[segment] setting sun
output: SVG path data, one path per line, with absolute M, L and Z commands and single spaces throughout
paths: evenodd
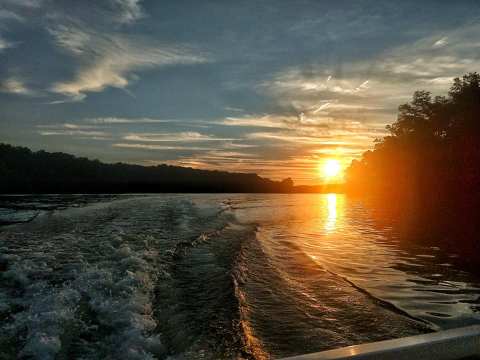
M 339 161 L 334 159 L 329 159 L 331 160 L 327 160 L 323 166 L 322 171 L 323 176 L 329 178 L 338 176 L 340 174 L 341 166 Z

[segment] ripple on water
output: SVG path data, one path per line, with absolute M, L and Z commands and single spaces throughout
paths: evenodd
M 161 358 L 174 357 L 193 358 L 278 357 L 421 333 L 432 329 L 456 327 L 480 322 L 480 278 L 454 266 L 457 255 L 446 253 L 441 247 L 420 245 L 386 215 L 378 222 L 379 209 L 373 210 L 342 195 L 220 195 L 168 195 L 121 199 L 80 208 L 58 211 L 48 216 L 38 216 L 33 222 L 3 228 L 0 234 L 0 348 L 6 354 L 40 358 Z

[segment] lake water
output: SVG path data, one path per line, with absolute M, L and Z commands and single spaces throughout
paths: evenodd
M 337 194 L 260 195 L 256 194 L 220 194 L 216 195 L 168 195 L 81 197 L 2 198 L 0 213 L 20 223 L 0 228 L 0 351 L 5 358 L 30 357 L 41 359 L 97 359 L 110 358 L 141 359 L 193 359 L 276 358 L 361 343 L 480 323 L 480 278 L 458 266 L 457 254 L 429 244 L 399 226 L 397 218 L 360 200 Z M 42 206 L 54 203 L 62 206 Z

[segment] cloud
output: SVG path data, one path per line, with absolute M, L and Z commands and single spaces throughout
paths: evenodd
M 37 133 L 43 136 L 66 136 L 85 137 L 95 139 L 101 139 L 103 140 L 109 138 L 109 134 L 105 132 L 101 131 L 78 130 L 58 129 L 60 130 L 42 130 Z
M 124 140 L 142 142 L 179 142 L 220 141 L 231 141 L 236 139 L 228 138 L 219 138 L 209 135 L 202 134 L 197 132 L 180 132 L 178 133 L 137 133 L 129 134 L 123 137 Z
M 257 91 L 269 97 L 273 104 L 271 113 L 258 115 L 248 115 L 223 119 L 221 125 L 249 127 L 245 137 L 251 142 L 260 146 L 263 154 L 274 154 L 276 150 L 285 159 L 302 157 L 304 163 L 310 160 L 319 162 L 318 156 L 341 158 L 346 164 L 372 146 L 375 139 L 386 135 L 385 125 L 395 121 L 398 106 L 410 100 L 414 91 L 418 89 L 428 89 L 436 95 L 445 94 L 452 83 L 453 78 L 480 69 L 480 43 L 478 36 L 480 24 L 472 24 L 449 32 L 429 35 L 411 43 L 389 49 L 373 58 L 366 60 L 355 60 L 349 63 L 343 62 L 341 71 L 325 63 L 297 65 L 283 69 L 257 85 Z M 305 169 L 298 175 L 305 178 L 315 175 Z
M 448 44 L 448 37 L 442 37 L 442 38 L 436 41 L 433 45 L 434 48 L 439 48 L 444 46 Z
M 318 155 L 327 155 L 340 157 L 347 162 L 354 157 L 359 155 L 373 144 L 373 140 L 387 134 L 383 124 L 372 121 L 361 122 L 356 120 L 340 119 L 335 119 L 331 117 L 326 117 L 322 114 L 309 113 L 302 116 L 290 115 L 253 116 L 241 118 L 238 123 L 229 121 L 226 123 L 232 126 L 244 126 L 250 130 L 244 136 L 245 141 L 258 147 L 258 152 L 266 154 L 282 152 L 281 156 L 302 155 L 314 157 Z M 333 104 L 332 107 L 344 110 L 359 111 L 359 107 L 345 104 Z
M 177 120 L 171 119 L 163 119 L 141 118 L 129 118 L 107 117 L 102 118 L 91 118 L 83 120 L 85 122 L 95 124 L 138 124 L 161 123 L 167 123 L 174 122 Z
M 57 124 L 37 125 L 36 128 L 39 128 L 38 133 L 42 136 L 66 136 L 79 139 L 102 140 L 108 140 L 112 138 L 111 134 L 100 129 L 95 125 L 87 125 L 67 123 L 60 123 L 62 124 Z
M 329 94 L 330 96 L 343 95 L 355 95 L 360 92 L 367 89 L 369 80 L 364 78 L 360 83 L 358 79 L 351 79 L 333 78 L 329 72 L 328 68 L 321 70 L 319 66 L 315 73 L 305 74 L 304 70 L 300 67 L 295 67 L 282 72 L 278 74 L 271 80 L 263 82 L 260 87 L 265 89 L 271 93 L 279 95 L 293 91 L 299 91 L 304 92 Z
M 57 130 L 61 129 L 61 130 L 65 129 L 72 130 L 82 130 L 95 129 L 98 127 L 94 125 L 83 125 L 67 123 L 62 123 L 64 124 L 55 124 L 43 125 L 39 125 L 35 126 L 38 128 L 45 129 L 52 129 Z
M 320 115 L 333 121 L 352 120 L 363 122 L 389 123 L 395 120 L 396 109 L 400 104 L 408 101 L 414 90 L 426 88 L 436 94 L 445 93 L 453 78 L 471 71 L 477 71 L 480 67 L 480 40 L 478 42 L 479 24 L 472 24 L 440 35 L 432 34 L 414 42 L 390 49 L 367 61 L 361 60 L 342 64 L 342 72 L 339 73 L 328 65 L 320 64 L 307 66 L 308 71 L 301 65 L 288 68 L 277 73 L 270 79 L 259 84 L 258 90 L 270 96 L 277 104 L 279 115 L 292 112 L 300 118 L 308 118 L 315 119 L 315 115 Z
M 225 110 L 233 112 L 244 112 L 245 110 L 241 108 L 234 107 L 228 106 L 227 106 L 223 108 L 225 109 Z
M 282 128 L 286 126 L 283 119 L 269 115 L 257 116 L 247 115 L 243 117 L 228 117 L 219 122 L 219 124 L 227 126 L 252 127 Z
M 139 143 L 116 143 L 112 145 L 113 147 L 122 148 L 144 149 L 145 150 L 169 150 L 182 151 L 180 150 L 189 151 L 208 151 L 213 149 L 208 147 L 191 146 L 187 146 L 165 145 L 145 144 Z
M 325 146 L 330 148 L 347 147 L 352 146 L 364 148 L 370 144 L 374 139 L 383 134 L 370 129 L 360 130 L 351 129 L 345 130 L 340 128 L 323 132 L 307 131 L 303 129 L 293 131 L 271 132 L 253 132 L 248 134 L 246 138 L 257 140 L 270 141 L 270 145 L 285 146 L 284 143 L 291 143 L 299 148 L 304 148 L 308 145 L 317 146 Z
M 0 30 L 4 31 L 8 29 L 7 25 L 10 20 L 23 21 L 23 18 L 12 11 L 4 9 L 0 9 Z M 7 40 L 3 37 L 1 33 L 0 34 L 0 53 L 9 48 L 13 48 L 16 44 L 15 42 L 11 42 Z
M 145 16 L 144 12 L 140 5 L 140 0 L 112 0 L 113 7 L 117 7 L 119 16 L 117 20 L 119 23 L 130 24 L 140 19 Z
M 210 157 L 220 158 L 224 159 L 225 158 L 256 158 L 260 156 L 259 154 L 252 153 L 248 153 L 236 151 L 215 150 L 214 150 L 206 154 Z
M 0 36 L 0 53 L 6 49 L 14 46 L 14 43 L 12 43 L 6 40 Z
M 44 3 L 44 0 L 3 0 L 5 4 L 8 4 L 19 7 L 33 8 L 37 8 L 41 7 Z
M 10 10 L 4 9 L 0 9 L 0 20 L 4 21 L 9 20 L 14 20 L 19 22 L 23 22 L 25 20 L 24 17 L 21 16 L 14 12 Z
M 228 171 L 257 173 L 261 170 L 260 175 L 273 179 L 280 180 L 293 175 L 296 181 L 300 183 L 318 183 L 320 179 L 318 175 L 317 168 L 318 164 L 324 157 L 321 155 L 314 157 L 302 155 L 289 156 L 282 159 L 266 159 L 256 154 L 233 153 L 213 151 L 204 153 L 186 156 L 182 156 L 175 160 L 161 161 L 165 163 L 173 165 L 204 169 L 216 169 L 221 168 Z M 151 164 L 158 164 L 158 161 L 150 161 Z
M 0 82 L 0 92 L 8 93 L 12 94 L 30 96 L 35 95 L 35 92 L 27 87 L 25 83 L 21 79 L 17 79 L 17 78 L 12 77 Z
M 75 58 L 80 65 L 74 79 L 55 83 L 52 87 L 51 91 L 67 96 L 74 101 L 83 100 L 88 92 L 101 92 L 107 87 L 125 88 L 133 78 L 131 73 L 151 68 L 176 64 L 189 64 L 205 62 L 207 58 L 202 54 L 198 54 L 186 47 L 154 44 L 142 38 L 135 38 L 117 34 L 99 33 L 82 29 L 78 25 L 61 25 L 49 30 L 59 47 Z

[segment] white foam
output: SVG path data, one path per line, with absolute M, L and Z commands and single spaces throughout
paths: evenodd
M 137 210 L 139 220 L 145 222 L 146 216 L 151 223 L 148 228 L 158 232 L 142 235 L 143 223 L 138 228 L 135 219 L 129 218 L 137 213 L 133 211 L 124 216 L 126 207 L 117 211 L 116 216 L 110 217 L 106 206 L 95 208 L 69 210 L 40 218 L 29 224 L 29 232 L 23 232 L 20 226 L 12 228 L 11 232 L 0 233 L 0 267 L 6 271 L 0 272 L 0 315 L 7 315 L 6 320 L 0 324 L 0 342 L 14 340 L 16 355 L 37 359 L 53 359 L 59 355 L 68 356 L 68 344 L 76 341 L 80 345 L 74 348 L 75 356 L 84 359 L 91 359 L 106 356 L 117 359 L 142 359 L 165 358 L 168 354 L 159 332 L 159 325 L 153 311 L 156 286 L 162 283 L 168 283 L 165 291 L 176 291 L 170 287 L 168 267 L 171 258 L 168 254 L 173 252 L 177 242 L 185 242 L 197 238 L 197 242 L 208 242 L 211 230 L 198 230 L 209 225 L 198 221 L 204 216 L 212 216 L 218 212 L 218 208 L 205 206 L 199 209 L 190 201 L 176 201 L 160 203 L 158 210 L 177 217 L 173 226 L 169 217 L 160 221 L 155 211 Z M 189 331 L 179 328 L 178 336 L 186 336 Z M 164 235 L 162 227 L 167 229 L 169 235 Z
M 15 255 L 2 255 L 1 261 L 7 264 L 8 269 L 1 274 L 2 283 L 12 289 L 16 288 L 21 290 L 21 296 L 1 296 L 0 301 L 0 312 L 7 312 L 13 303 L 20 304 L 26 308 L 14 316 L 14 321 L 8 324 L 10 336 L 18 336 L 26 332 L 26 341 L 19 355 L 40 359 L 53 359 L 61 350 L 61 337 L 74 323 L 78 326 L 82 321 L 77 317 L 81 298 L 88 299 L 88 306 L 96 315 L 96 320 L 100 325 L 110 328 L 112 333 L 104 340 L 102 347 L 117 358 L 130 359 L 151 359 L 154 355 L 161 355 L 166 352 L 159 337 L 151 335 L 157 325 L 153 317 L 152 304 L 154 285 L 151 266 L 143 257 L 151 260 L 154 253 L 147 251 L 134 251 L 119 238 L 112 239 L 112 244 L 121 245 L 116 248 L 111 244 L 111 256 L 104 258 L 98 265 L 88 267 L 81 264 L 72 264 L 64 269 L 65 273 L 75 277 L 72 281 L 63 283 L 58 289 L 46 281 L 35 281 L 34 278 L 41 272 L 45 274 L 53 272 L 42 259 L 49 258 L 42 251 L 33 252 L 32 260 L 23 259 Z M 95 328 L 89 329 L 84 326 L 83 331 L 94 331 Z

